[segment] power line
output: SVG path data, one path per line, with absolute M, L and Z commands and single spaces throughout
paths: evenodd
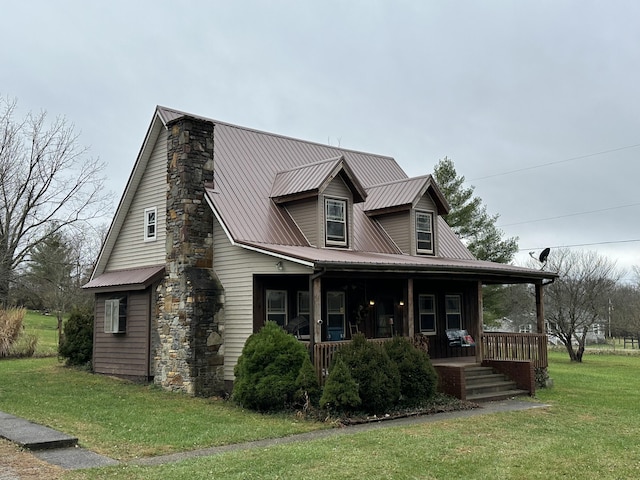
M 629 239 L 627 240 L 609 241 L 589 243 L 577 244 L 563 245 L 548 247 L 552 249 L 591 246 L 602 245 L 627 243 L 640 242 L 640 239 Z M 518 252 L 531 251 L 538 250 L 545 247 L 533 247 L 531 248 L 522 248 L 518 250 Z
M 507 224 L 497 225 L 497 227 L 501 228 L 503 227 L 519 225 L 538 222 L 557 219 L 570 217 L 602 212 L 624 208 L 626 208 L 640 205 L 640 202 L 636 203 L 600 209 L 582 212 L 579 212 L 568 214 L 531 220 L 511 223 Z
M 497 177 L 531 170 L 559 164 L 592 157 L 609 153 L 611 153 L 628 149 L 640 147 L 640 144 L 626 146 L 617 148 L 593 153 L 569 158 L 537 165 L 531 166 L 495 174 L 488 175 L 469 180 L 474 181 Z

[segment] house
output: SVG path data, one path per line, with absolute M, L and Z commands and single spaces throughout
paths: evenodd
M 332 352 L 358 331 L 378 342 L 395 335 L 420 336 L 434 359 L 503 360 L 533 361 L 536 367 L 546 368 L 546 340 L 543 335 L 530 345 L 528 358 L 511 358 L 499 348 L 504 338 L 482 332 L 482 286 L 488 284 L 527 283 L 535 285 L 538 301 L 537 322 L 543 326 L 542 297 L 544 283 L 555 277 L 548 272 L 476 260 L 443 220 L 450 207 L 431 174 L 409 179 L 393 158 L 305 141 L 228 124 L 163 107 L 157 107 L 89 283 L 84 287 L 96 293 L 93 369 L 98 373 L 152 381 L 168 389 L 207 396 L 232 389 L 235 365 L 247 338 L 268 320 L 277 322 L 308 344 L 319 372 L 326 370 Z M 446 332 L 466 331 L 476 343 L 458 341 Z

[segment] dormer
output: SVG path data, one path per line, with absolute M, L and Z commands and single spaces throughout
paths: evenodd
M 344 156 L 340 156 L 277 173 L 270 194 L 272 201 L 286 209 L 312 246 L 325 247 L 350 248 L 353 244 L 353 204 L 364 202 L 367 194 L 349 166 Z
M 411 255 L 438 255 L 439 247 L 437 243 L 438 216 L 447 214 L 449 210 L 448 203 L 431 175 L 426 175 L 392 182 L 374 186 L 367 189 L 368 196 L 363 209 L 366 215 L 376 219 L 403 253 Z

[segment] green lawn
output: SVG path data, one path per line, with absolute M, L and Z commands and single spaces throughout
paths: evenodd
M 57 356 L 58 341 L 57 322 L 55 315 L 43 315 L 37 312 L 29 310 L 26 315 L 23 322 L 26 333 L 37 335 L 38 341 L 36 352 L 37 356 Z
M 562 478 L 601 479 L 639 478 L 640 471 L 640 358 L 635 356 L 588 355 L 583 364 L 571 364 L 564 353 L 552 353 L 550 371 L 555 383 L 554 388 L 539 392 L 537 400 L 551 404 L 549 408 L 489 415 L 401 428 L 391 428 L 301 443 L 231 453 L 156 467 L 123 466 L 68 473 L 66 479 L 203 479 L 214 478 L 237 479 L 353 479 L 539 479 Z M 193 435 L 199 435 L 200 427 L 192 424 Z
M 554 388 L 538 392 L 538 400 L 550 404 L 550 408 L 488 415 L 407 427 L 397 427 L 300 443 L 223 454 L 155 467 L 129 465 L 66 473 L 65 479 L 143 479 L 222 478 L 237 479 L 270 478 L 349 479 L 353 478 L 444 479 L 538 479 L 561 478 L 601 479 L 639 478 L 640 471 L 640 356 L 586 355 L 582 364 L 570 364 L 565 353 L 550 354 L 550 372 L 555 382 Z M 22 416 L 78 436 L 83 445 L 101 453 L 126 461 L 137 457 L 287 435 L 324 427 L 288 416 L 264 416 L 244 411 L 220 400 L 196 399 L 63 367 L 53 358 L 0 360 L 0 410 Z

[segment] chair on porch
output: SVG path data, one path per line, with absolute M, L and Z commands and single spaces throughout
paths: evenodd
M 349 324 L 351 337 L 352 337 L 356 334 L 359 333 L 359 329 L 357 323 L 354 323 L 350 322 Z

